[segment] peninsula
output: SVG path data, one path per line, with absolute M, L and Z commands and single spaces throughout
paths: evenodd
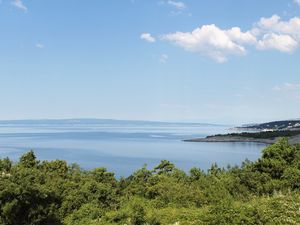
M 218 134 L 210 136 L 203 138 L 198 138 L 185 140 L 183 141 L 190 142 L 252 142 L 269 144 L 273 144 L 281 138 L 284 137 L 288 138 L 289 142 L 292 144 L 300 143 L 300 120 L 287 120 L 285 121 L 275 121 L 267 123 L 251 125 L 247 125 L 240 127 L 236 128 L 237 132 L 233 133 L 223 134 Z

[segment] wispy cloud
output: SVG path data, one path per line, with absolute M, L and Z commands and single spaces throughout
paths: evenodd
M 36 46 L 34 47 L 41 49 L 45 48 L 45 45 L 40 43 L 38 43 L 34 45 Z
M 23 4 L 22 0 L 13 0 L 11 3 L 12 5 L 25 12 L 29 11 L 28 10 L 28 8 Z
M 284 83 L 284 84 L 276 86 L 272 89 L 275 91 L 279 91 L 283 92 L 290 91 L 300 91 L 300 83 Z
M 159 61 L 161 61 L 159 62 L 164 64 L 167 63 L 167 62 L 169 58 L 170 57 L 166 54 L 162 54 L 160 57 Z
M 156 39 L 149 33 L 142 33 L 140 36 L 141 39 L 147 41 L 147 42 L 151 42 L 152 43 L 156 41 Z
M 186 8 L 186 4 L 185 3 L 180 1 L 169 0 L 165 2 L 167 3 L 167 4 L 171 6 L 176 8 L 178 10 L 184 10 Z
M 294 0 L 294 2 L 298 4 L 300 7 L 300 0 Z
M 184 105 L 175 103 L 164 103 L 160 104 L 161 109 L 162 108 L 166 108 L 174 110 L 189 110 L 190 107 L 188 105 Z

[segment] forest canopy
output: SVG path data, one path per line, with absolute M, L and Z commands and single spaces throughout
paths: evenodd
M 19 162 L 13 162 L 7 158 L 0 159 L 0 225 L 7 225 L 51 225 L 108 225 L 117 224 L 138 225 L 147 224 L 151 225 L 170 224 L 262 224 L 300 224 L 300 145 L 289 145 L 288 140 L 284 138 L 263 150 L 261 158 L 254 162 L 244 161 L 241 166 L 229 166 L 223 169 L 214 163 L 207 172 L 197 168 L 193 168 L 187 173 L 179 169 L 173 164 L 166 160 L 162 160 L 160 164 L 153 169 L 148 169 L 146 166 L 136 171 L 130 177 L 117 179 L 115 175 L 104 168 L 98 168 L 90 170 L 84 170 L 75 164 L 68 164 L 63 160 L 45 161 L 39 161 L 32 150 L 20 157 Z

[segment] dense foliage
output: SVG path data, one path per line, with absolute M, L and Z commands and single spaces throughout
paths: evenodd
M 149 170 L 145 167 L 137 171 L 127 178 L 116 179 L 113 174 L 102 168 L 86 171 L 73 164 L 69 165 L 64 161 L 59 160 L 51 161 L 38 161 L 32 151 L 23 155 L 17 163 L 13 163 L 7 158 L 0 160 L 0 225 L 37 225 L 41 224 L 62 225 L 94 225 L 125 224 L 129 225 L 190 224 L 267 224 L 271 225 L 282 224 L 300 224 L 300 145 L 290 145 L 285 138 L 263 150 L 262 158 L 254 162 L 245 161 L 241 167 L 229 167 L 224 169 L 214 165 L 206 172 L 193 167 L 188 174 L 176 168 L 171 162 L 163 160 L 154 170 Z

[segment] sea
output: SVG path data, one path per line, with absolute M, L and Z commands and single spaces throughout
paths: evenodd
M 8 157 L 16 162 L 19 160 L 20 156 L 30 150 L 33 150 L 39 160 L 53 160 L 58 159 L 65 160 L 69 163 L 76 163 L 83 169 L 91 169 L 101 167 L 105 167 L 109 171 L 115 173 L 116 177 L 126 177 L 130 175 L 135 171 L 145 166 L 149 169 L 152 169 L 159 164 L 161 160 L 168 160 L 173 163 L 179 168 L 187 172 L 194 167 L 200 168 L 205 171 L 210 168 L 212 164 L 217 163 L 218 166 L 223 167 L 241 165 L 243 161 L 247 159 L 253 161 L 258 159 L 266 145 L 257 143 L 208 143 L 184 142 L 183 140 L 188 139 L 202 137 L 219 133 L 228 133 L 233 126 L 195 123 L 169 123 L 159 122 L 137 121 L 104 120 L 94 119 L 69 119 L 67 120 L 33 120 L 11 121 L 0 121 L 0 158 Z

